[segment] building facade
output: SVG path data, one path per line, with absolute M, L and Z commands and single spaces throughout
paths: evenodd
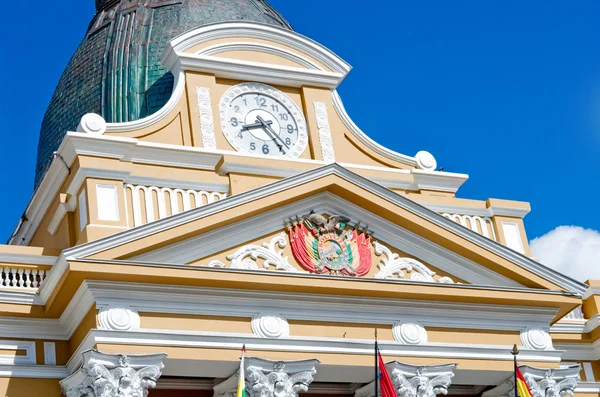
M 352 121 L 336 91 L 351 67 L 327 48 L 298 33 L 265 1 L 151 0 L 96 0 L 97 12 L 82 43 L 62 76 L 42 124 L 34 194 L 8 243 L 0 247 L 2 282 L 0 297 L 0 395 L 9 397 L 228 396 L 235 394 L 242 345 L 248 350 L 245 371 L 247 394 L 258 397 L 295 397 L 299 394 L 369 397 L 374 395 L 374 341 L 376 336 L 399 397 L 470 396 L 514 396 L 512 345 L 519 346 L 519 363 L 535 397 L 600 395 L 600 282 L 580 283 L 532 259 L 522 218 L 531 210 L 528 203 L 500 199 L 472 200 L 455 196 L 469 175 L 439 171 L 434 157 L 424 150 L 413 156 L 397 153 L 374 142 Z

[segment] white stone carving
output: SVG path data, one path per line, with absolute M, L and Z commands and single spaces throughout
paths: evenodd
M 161 375 L 164 367 L 163 360 L 167 358 L 165 354 L 158 354 L 139 356 L 115 355 L 104 354 L 94 350 L 90 350 L 83 353 L 84 362 L 82 368 L 60 382 L 63 394 L 67 397 L 147 397 L 148 389 L 156 387 L 156 382 Z
M 234 254 L 227 257 L 231 262 L 230 268 L 236 269 L 253 270 L 264 270 L 269 269 L 272 265 L 277 270 L 292 272 L 297 272 L 298 270 L 288 263 L 288 258 L 283 256 L 284 250 L 277 250 L 277 246 L 284 249 L 287 244 L 287 238 L 285 233 L 282 233 L 272 239 L 269 243 L 265 243 L 261 246 L 255 245 L 247 245 L 237 250 Z M 263 259 L 262 267 L 259 267 L 256 261 L 259 258 Z
M 398 254 L 392 253 L 390 249 L 379 242 L 374 242 L 375 253 L 380 256 L 383 255 L 378 266 L 379 272 L 373 277 L 377 279 L 391 279 L 398 278 L 403 279 L 405 275 L 405 271 L 410 274 L 409 279 L 413 281 L 434 282 L 437 281 L 432 277 L 436 274 L 420 262 L 411 258 L 400 258 Z M 450 277 L 442 277 L 437 282 L 442 283 L 453 284 L 454 282 Z
M 331 132 L 327 111 L 326 104 L 322 102 L 314 102 L 314 106 L 315 110 L 320 143 L 323 159 L 327 163 L 335 163 L 335 156 Z
M 101 308 L 98 317 L 99 325 L 101 329 L 104 329 L 118 331 L 130 331 L 140 329 L 140 318 L 138 312 L 128 307 L 112 306 L 106 306 Z
M 308 143 L 308 135 L 306 123 L 303 113 L 293 100 L 292 100 L 285 94 L 279 90 L 266 84 L 256 83 L 243 83 L 232 87 L 226 92 L 221 99 L 219 106 L 222 132 L 230 143 L 237 151 L 248 152 L 248 150 L 242 146 L 228 127 L 227 118 L 227 112 L 232 101 L 241 94 L 248 93 L 257 93 L 266 95 L 274 98 L 286 107 L 290 112 L 297 124 L 298 132 L 298 139 L 296 142 L 284 156 L 291 158 L 298 158 L 304 151 Z
M 203 87 L 196 87 L 198 108 L 200 117 L 201 131 L 203 143 L 203 147 L 206 149 L 216 149 L 216 143 L 214 127 L 214 121 L 209 88 Z
M 96 136 L 101 136 L 106 132 L 107 128 L 107 124 L 105 120 L 99 115 L 94 113 L 88 113 L 83 116 L 80 120 L 80 122 L 77 128 L 77 132 L 84 132 Z
M 495 231 L 493 223 L 490 217 L 482 217 L 474 215 L 466 215 L 446 213 L 441 214 L 446 218 L 452 220 L 482 235 L 495 241 L 498 241 Z
M 129 202 L 131 196 L 131 204 L 129 205 L 133 210 L 133 218 L 135 227 L 160 219 L 209 204 L 225 199 L 227 195 L 226 193 L 191 190 L 165 188 L 161 188 L 154 186 L 147 186 L 126 184 L 125 189 L 130 195 L 126 194 L 126 200 Z M 159 208 L 157 214 L 155 208 Z
M 395 340 L 403 344 L 418 345 L 427 343 L 427 334 L 426 330 L 422 325 L 413 323 L 403 323 L 399 322 L 394 324 L 392 332 Z
M 290 328 L 286 318 L 276 314 L 269 314 L 261 313 L 254 316 L 252 320 L 251 325 L 254 334 L 266 338 L 277 338 L 289 336 Z
M 393 382 L 398 397 L 434 397 L 440 394 L 447 394 L 454 374 L 455 364 L 435 366 L 417 366 L 400 363 L 396 361 L 386 363 L 386 368 Z M 355 392 L 355 397 L 373 397 L 374 393 L 374 385 L 372 381 L 371 383 L 359 389 Z
M 249 397 L 298 397 L 298 393 L 303 393 L 308 391 L 308 387 L 312 382 L 316 373 L 316 366 L 320 362 L 315 359 L 292 361 L 272 361 L 248 356 L 245 360 L 246 387 L 246 391 Z M 233 376 L 213 387 L 214 392 L 213 397 L 235 397 L 239 373 L 238 371 Z
M 247 365 L 246 378 L 249 383 L 252 397 L 298 397 L 298 393 L 304 393 L 308 391 L 308 387 L 312 382 L 316 373 L 315 367 L 319 362 L 317 359 L 297 361 L 271 361 L 258 359 L 250 360 L 249 358 Z
M 522 342 L 525 347 L 536 350 L 548 350 L 553 349 L 552 338 L 547 330 L 529 328 L 521 332 L 520 337 Z
M 572 397 L 575 389 L 577 387 L 580 370 L 580 365 L 573 365 L 563 368 L 545 369 L 532 367 L 524 364 L 520 369 L 531 392 L 534 397 Z M 494 388 L 483 393 L 481 397 L 514 397 L 515 393 L 514 380 L 512 375 L 505 382 Z

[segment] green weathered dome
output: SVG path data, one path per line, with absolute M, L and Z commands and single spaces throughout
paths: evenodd
M 160 64 L 159 57 L 167 42 L 184 32 L 204 25 L 233 21 L 253 21 L 291 29 L 290 25 L 264 0 L 95 0 L 97 11 L 82 42 L 67 66 L 58 84 L 44 117 L 40 132 L 35 180 L 36 188 L 41 180 L 54 152 L 59 146 L 66 132 L 76 128 L 80 119 L 84 114 L 93 112 L 101 115 L 109 122 L 123 122 L 132 121 L 148 116 L 160 109 L 169 99 L 173 86 L 173 76 Z

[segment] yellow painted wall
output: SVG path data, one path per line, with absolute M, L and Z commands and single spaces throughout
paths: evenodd
M 0 396 L 13 397 L 62 397 L 61 389 L 59 384 L 59 380 L 55 379 L 39 379 L 17 378 L 0 378 Z

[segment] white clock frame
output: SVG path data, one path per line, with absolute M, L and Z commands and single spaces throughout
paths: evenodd
M 306 121 L 302 112 L 293 100 L 279 90 L 271 86 L 265 84 L 252 82 L 246 82 L 234 86 L 227 90 L 220 100 L 219 108 L 220 114 L 221 128 L 224 135 L 236 151 L 264 157 L 273 158 L 281 157 L 286 158 L 299 158 L 306 149 L 308 142 L 308 134 Z M 258 93 L 273 97 L 287 108 L 296 122 L 298 130 L 298 138 L 294 146 L 285 155 L 273 156 L 263 155 L 250 152 L 238 142 L 234 134 L 229 130 L 227 122 L 227 111 L 232 101 L 240 95 L 248 93 Z

